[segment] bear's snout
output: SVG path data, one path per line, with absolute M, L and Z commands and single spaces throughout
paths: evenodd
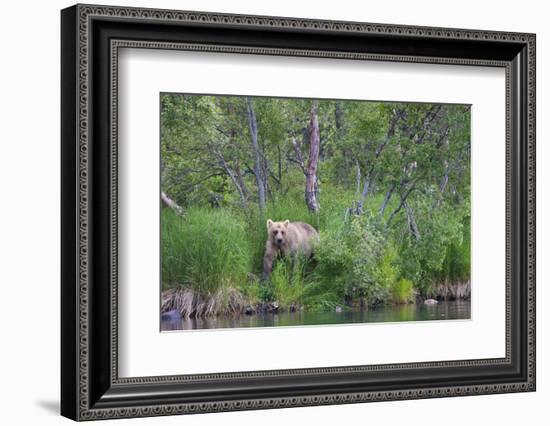
M 277 244 L 280 244 L 278 245 L 282 244 L 283 240 L 281 237 L 278 237 L 276 240 Z

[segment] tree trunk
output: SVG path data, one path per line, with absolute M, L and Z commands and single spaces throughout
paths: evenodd
M 246 185 L 244 181 L 242 172 L 239 164 L 237 163 L 235 167 L 235 175 L 238 185 L 241 188 L 238 188 L 242 195 L 245 200 L 245 202 L 248 197 L 248 191 L 246 187 Z
M 336 101 L 335 106 L 335 124 L 338 131 L 340 134 L 343 130 L 344 126 L 344 119 L 343 102 L 341 101 Z
M 420 234 L 415 218 L 413 211 L 409 204 L 405 202 L 404 205 L 407 214 L 407 218 L 409 229 L 412 234 L 417 242 L 421 241 L 420 240 Z
M 233 172 L 227 163 L 224 157 L 219 153 L 218 154 L 221 166 L 230 178 L 233 183 L 238 191 L 242 206 L 247 211 L 248 207 L 246 192 L 246 190 L 239 168 L 237 173 Z
M 258 131 L 256 118 L 251 99 L 247 97 L 247 115 L 250 133 L 252 141 L 252 149 L 255 163 L 254 166 L 254 172 L 258 189 L 258 199 L 260 211 L 263 213 L 265 209 L 266 200 L 265 202 L 265 181 L 261 171 L 261 158 L 258 143 Z
M 432 210 L 438 208 L 443 198 L 446 187 L 449 181 L 449 164 L 447 160 L 444 160 L 444 174 L 439 185 L 439 193 L 435 201 L 432 206 Z M 448 146 L 449 142 L 447 136 L 449 131 L 447 127 L 444 133 L 442 140 L 444 145 Z
M 319 211 L 319 204 L 317 198 L 317 193 L 318 189 L 317 182 L 317 168 L 319 156 L 320 142 L 319 126 L 317 112 L 317 101 L 312 101 L 310 113 L 310 132 L 309 155 L 306 171 L 305 202 L 308 208 L 311 212 L 316 213 Z
M 387 206 L 395 188 L 395 185 L 392 185 L 386 194 L 383 202 L 380 208 L 379 212 L 380 216 L 383 216 L 385 212 L 385 210 Z
M 282 185 L 282 160 L 281 149 L 280 145 L 277 145 L 278 157 L 278 188 L 280 189 Z
M 355 159 L 356 171 L 356 195 L 358 198 L 361 190 L 361 188 L 360 190 L 361 184 L 361 170 L 360 165 L 357 159 Z
M 304 161 L 302 154 L 300 145 L 294 136 L 291 140 L 294 148 L 295 154 L 295 160 L 296 162 L 300 167 L 305 176 L 307 176 L 307 173 Z
M 401 197 L 401 199 L 400 203 L 397 208 L 393 211 L 388 219 L 387 223 L 388 227 L 393 219 L 405 204 L 408 197 L 411 193 L 415 187 L 414 182 L 406 191 Z
M 164 204 L 168 207 L 175 211 L 176 213 L 181 215 L 183 212 L 183 208 L 180 206 L 174 201 L 169 197 L 167 195 L 164 191 L 161 191 L 161 199 Z
M 445 168 L 444 175 L 441 179 L 441 181 L 439 185 L 439 194 L 436 195 L 436 199 L 432 205 L 432 210 L 434 210 L 438 208 L 441 203 L 443 199 L 445 190 L 449 181 L 448 168 L 447 161 L 445 161 Z
M 363 211 L 363 207 L 372 185 L 372 179 L 370 175 L 367 177 L 365 177 L 364 182 L 363 190 L 361 193 L 360 199 L 357 203 L 357 210 L 356 214 L 361 215 Z
M 394 135 L 397 123 L 401 117 L 401 112 L 394 110 L 390 120 L 387 132 L 384 138 L 377 148 L 370 168 L 364 179 L 364 187 L 357 205 L 357 214 L 362 214 L 363 207 L 369 192 L 372 192 L 372 188 L 376 175 L 376 164 L 384 149 Z

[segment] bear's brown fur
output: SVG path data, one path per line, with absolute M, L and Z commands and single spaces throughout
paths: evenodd
M 268 219 L 267 224 L 268 237 L 267 238 L 263 263 L 263 280 L 271 273 L 273 267 L 273 263 L 279 254 L 284 256 L 301 254 L 309 257 L 313 252 L 314 246 L 319 242 L 319 234 L 311 225 L 301 222 L 290 222 L 289 220 L 277 222 Z

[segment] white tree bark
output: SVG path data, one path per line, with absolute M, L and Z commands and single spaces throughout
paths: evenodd
M 317 169 L 320 147 L 320 141 L 319 126 L 317 114 L 318 103 L 313 100 L 310 112 L 310 137 L 309 156 L 306 171 L 306 179 L 305 198 L 308 209 L 312 212 L 317 213 L 319 210 L 319 204 L 317 198 L 318 185 L 317 182 Z
M 174 201 L 169 197 L 167 195 L 164 191 L 161 191 L 161 199 L 164 204 L 168 207 L 175 211 L 177 213 L 181 215 L 183 212 L 183 208 L 180 206 Z
M 266 198 L 265 193 L 266 188 L 265 181 L 261 171 L 261 158 L 258 143 L 258 131 L 256 118 L 251 98 L 247 97 L 247 115 L 250 133 L 252 141 L 252 149 L 255 163 L 254 166 L 254 172 L 256 179 L 258 190 L 258 200 L 261 213 L 265 211 Z

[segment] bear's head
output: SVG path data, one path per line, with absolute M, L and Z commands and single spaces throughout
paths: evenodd
M 286 243 L 289 220 L 277 222 L 275 222 L 268 218 L 267 224 L 268 236 L 273 244 L 279 247 L 283 246 Z

